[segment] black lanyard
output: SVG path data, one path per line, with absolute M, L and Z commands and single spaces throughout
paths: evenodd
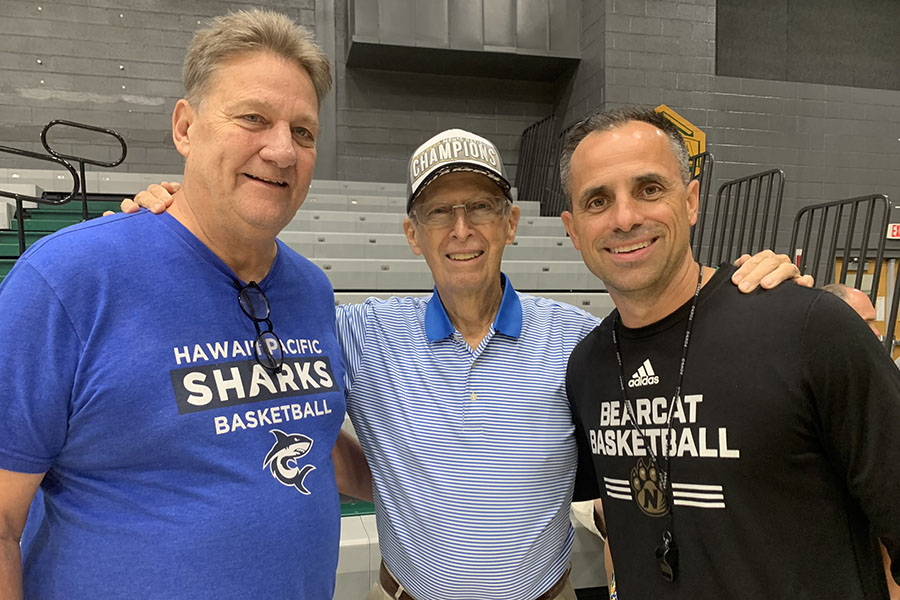
M 625 389 L 623 363 L 617 333 L 619 318 L 615 311 L 612 333 L 614 347 L 618 364 L 620 391 L 634 429 L 640 435 L 652 462 L 659 476 L 660 490 L 668 502 L 669 526 L 663 535 L 662 543 L 655 551 L 661 574 L 668 581 L 674 581 L 677 576 L 678 558 L 678 550 L 674 538 L 674 519 L 673 515 L 674 501 L 672 492 L 670 467 L 671 429 L 672 418 L 675 405 L 680 401 L 687 355 L 695 312 L 702 283 L 703 267 L 700 263 L 697 285 L 692 301 L 685 332 L 676 388 L 668 409 L 665 438 L 661 436 L 660 453 L 664 461 L 664 465 L 657 456 L 638 422 L 633 405 Z

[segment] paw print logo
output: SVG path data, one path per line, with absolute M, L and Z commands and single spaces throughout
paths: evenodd
M 661 487 L 657 470 L 650 460 L 639 459 L 637 464 L 631 471 L 630 483 L 633 493 L 633 498 L 642 512 L 651 517 L 658 517 L 666 515 L 669 510 L 668 500 Z

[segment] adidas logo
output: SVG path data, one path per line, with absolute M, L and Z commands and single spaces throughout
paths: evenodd
M 655 373 L 649 360 L 650 359 L 646 359 L 643 364 L 632 376 L 628 383 L 628 387 L 632 388 L 658 384 L 659 382 L 659 378 Z

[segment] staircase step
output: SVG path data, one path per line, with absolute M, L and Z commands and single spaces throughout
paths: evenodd
M 0 257 L 19 257 L 18 237 L 17 232 L 5 230 L 0 232 Z M 26 240 L 26 248 L 42 237 L 50 234 L 47 232 L 26 232 L 25 236 Z
M 61 205 L 39 203 L 37 210 L 60 212 L 77 212 L 80 216 L 82 209 L 82 204 L 80 200 L 73 200 Z M 117 201 L 88 201 L 88 208 L 89 214 L 101 214 L 108 209 L 119 213 L 121 200 Z
M 51 233 L 80 222 L 80 219 L 24 219 L 26 231 L 43 232 L 44 234 Z M 18 223 L 16 219 L 10 219 L 10 230 L 14 233 L 17 231 Z

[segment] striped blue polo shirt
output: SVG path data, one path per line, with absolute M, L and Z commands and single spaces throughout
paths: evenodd
M 475 351 L 470 348 L 450 322 L 436 291 L 431 296 L 376 299 L 337 308 L 337 329 L 347 368 L 347 408 L 372 470 L 380 547 L 386 565 L 417 600 L 502 600 L 536 598 L 561 578 L 568 566 L 573 534 L 568 515 L 577 460 L 572 420 L 564 386 L 567 360 L 574 346 L 599 323 L 599 319 L 569 305 L 516 292 L 503 274 L 503 297 L 491 330 Z

